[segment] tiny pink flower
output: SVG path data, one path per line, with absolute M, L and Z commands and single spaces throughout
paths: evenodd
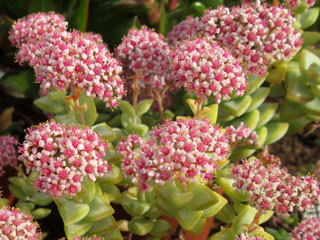
M 1 136 L 0 139 L 0 175 L 1 177 L 4 173 L 4 171 L 3 169 L 6 165 L 13 166 L 16 164 L 17 160 L 16 148 L 15 147 L 18 143 L 17 139 L 13 137 L 7 136 Z
M 320 238 L 320 219 L 316 217 L 312 217 L 304 220 L 297 226 L 294 229 L 291 234 L 292 238 L 292 240 L 319 240 Z
M 105 154 L 105 148 L 106 144 L 99 134 L 94 132 L 90 128 L 74 125 L 68 126 L 57 123 L 53 120 L 28 129 L 24 142 L 20 150 L 19 160 L 23 161 L 28 171 L 32 170 L 36 170 L 39 174 L 35 181 L 35 186 L 42 192 L 47 193 L 54 197 L 69 196 L 75 196 L 81 189 L 82 178 L 87 176 L 93 183 L 97 177 L 102 177 L 106 175 L 110 168 L 107 161 L 102 158 Z M 90 150 L 87 149 L 90 145 Z
M 38 224 L 32 222 L 32 216 L 28 215 L 21 212 L 17 209 L 11 209 L 7 207 L 3 207 L 5 208 L 0 209 L 0 233 L 1 239 L 6 240 L 12 240 L 10 239 L 19 240 L 38 240 L 42 239 L 41 234 L 38 230 Z

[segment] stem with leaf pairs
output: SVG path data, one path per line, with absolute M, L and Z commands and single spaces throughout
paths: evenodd
M 259 224 L 260 218 L 262 214 L 262 210 L 260 209 L 259 209 L 254 218 L 254 219 L 248 227 L 248 232 L 252 232 L 256 230 L 256 228 Z
M 194 114 L 194 118 L 199 118 L 201 113 L 202 105 L 203 102 L 201 98 L 199 98 L 195 101 L 196 109 L 196 110 Z
M 133 106 L 135 113 L 137 109 L 137 108 L 139 92 L 140 89 L 138 84 L 139 80 L 139 75 L 137 72 L 133 77 L 133 83 L 132 87 L 133 91 Z M 133 120 L 133 123 L 136 124 L 136 115 Z

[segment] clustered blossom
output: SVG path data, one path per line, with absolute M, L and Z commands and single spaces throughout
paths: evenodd
M 21 212 L 17 209 L 11 209 L 7 207 L 3 207 L 5 208 L 0 209 L 0 235 L 2 240 L 38 240 L 42 239 L 41 234 L 38 230 L 38 224 L 32 222 L 32 217 Z
M 39 174 L 35 181 L 35 186 L 42 192 L 47 193 L 54 197 L 69 196 L 75 196 L 81 189 L 81 182 L 86 175 L 92 181 L 96 181 L 96 177 L 102 177 L 106 175 L 110 169 L 107 161 L 101 158 L 105 155 L 105 150 L 107 146 L 99 134 L 87 127 L 82 127 L 75 125 L 68 126 L 57 123 L 53 120 L 34 127 L 29 128 L 23 144 L 19 150 L 21 154 L 18 159 L 23 161 L 28 170 L 36 170 Z
M 234 187 L 239 191 L 248 191 L 251 204 L 264 212 L 268 210 L 274 210 L 279 214 L 286 215 L 290 212 L 292 212 L 296 209 L 300 211 L 303 211 L 310 208 L 317 203 L 320 194 L 319 183 L 310 176 L 291 176 L 287 170 L 276 165 L 270 165 L 264 166 L 259 159 L 252 159 L 250 160 L 244 160 L 242 164 L 232 166 L 231 171 L 232 172 L 231 177 L 235 179 Z
M 75 237 L 70 240 L 102 240 L 105 238 L 99 237 L 94 236 L 92 237 Z
M 132 84 L 132 80 L 134 76 L 139 78 L 139 86 L 141 90 L 158 91 L 164 89 L 166 86 L 166 73 L 168 66 L 168 62 L 169 48 L 163 36 L 144 26 L 140 29 L 130 29 L 127 36 L 123 40 L 116 50 L 116 54 L 122 62 L 124 66 L 124 71 L 129 80 L 127 85 Z
M 75 31 L 61 33 L 44 40 L 47 45 L 39 49 L 40 60 L 41 64 L 35 69 L 37 80 L 41 84 L 41 88 L 49 90 L 52 86 L 60 90 L 67 89 L 71 86 L 80 89 L 84 89 L 87 96 L 97 97 L 105 102 L 107 107 L 118 107 L 118 102 L 124 93 L 123 82 L 120 76 L 122 69 L 117 59 L 113 58 L 111 54 L 104 44 L 93 40 L 92 34 L 83 34 Z
M 229 52 L 218 46 L 217 42 L 211 42 L 201 38 L 182 42 L 174 47 L 170 54 L 171 65 L 174 70 L 173 75 L 178 84 L 183 85 L 190 93 L 193 92 L 198 97 L 205 100 L 207 96 L 213 95 L 215 101 L 219 103 L 223 99 L 228 99 L 231 95 L 240 96 L 244 94 L 246 86 L 246 83 L 243 71 L 241 65 Z
M 12 45 L 18 48 L 20 48 L 23 44 L 27 44 L 29 41 L 33 42 L 37 41 L 47 34 L 52 33 L 58 31 L 62 32 L 67 30 L 67 26 L 68 24 L 65 20 L 63 16 L 59 14 L 55 14 L 53 11 L 48 13 L 37 13 L 31 14 L 18 20 L 18 21 L 13 24 L 11 29 L 9 32 L 9 39 Z
M 315 4 L 316 0 L 283 0 L 284 4 L 286 4 L 289 8 L 290 9 L 292 10 L 301 6 L 303 2 L 304 3 L 305 3 L 307 8 L 309 8 L 313 6 Z
M 274 6 L 262 5 L 258 2 L 255 6 L 245 4 L 231 9 L 221 6 L 214 10 L 207 10 L 202 19 L 202 28 L 201 32 L 210 39 L 218 41 L 222 45 L 228 48 L 233 53 L 236 58 L 240 60 L 249 72 L 253 74 L 265 75 L 268 65 L 274 60 L 287 60 L 297 52 L 302 44 L 301 33 L 293 27 L 295 20 L 290 11 L 282 6 Z
M 264 166 L 272 165 L 275 166 L 275 165 L 279 167 L 280 167 L 281 163 L 281 161 L 279 157 L 275 155 L 267 153 L 265 154 L 261 154 L 261 155 L 260 159 Z
M 171 32 L 168 33 L 167 37 L 167 41 L 169 45 L 172 45 L 184 40 L 190 40 L 197 37 L 198 34 L 199 36 L 200 30 L 200 20 L 198 17 L 188 16 L 187 19 L 174 26 Z
M 296 227 L 294 229 L 291 234 L 292 238 L 292 240 L 319 240 L 320 238 L 320 219 L 316 217 L 312 217 L 304 220 Z
M 3 171 L 4 166 L 8 165 L 13 166 L 16 164 L 17 160 L 16 149 L 15 147 L 18 143 L 17 139 L 13 137 L 7 136 L 1 136 L 0 139 L 0 175 L 1 177 L 4 173 L 4 169 Z
M 230 144 L 233 145 L 239 146 L 240 145 L 254 145 L 254 146 L 258 145 L 257 139 L 258 141 L 258 136 L 256 132 L 245 126 L 243 122 L 242 121 L 236 129 L 233 125 L 225 127 L 226 133 L 229 137 Z
M 146 141 L 142 141 L 140 137 L 136 135 L 131 135 L 126 139 L 122 139 L 116 148 L 123 158 L 121 166 L 123 172 L 126 176 L 131 178 L 133 182 L 138 184 L 142 190 L 150 189 L 151 184 L 162 185 L 165 183 L 173 181 L 174 177 L 184 182 L 194 182 L 198 176 L 205 181 L 211 179 L 219 166 L 226 159 L 229 152 L 229 148 L 228 139 L 218 126 L 212 126 L 208 120 L 204 119 L 180 119 L 176 121 L 167 121 L 163 124 L 155 128 L 150 132 L 151 140 Z
M 21 64 L 26 62 L 35 69 L 37 80 L 40 84 L 42 93 L 47 93 L 51 88 L 55 88 L 59 90 L 69 89 L 72 87 L 85 91 L 86 95 L 92 97 L 97 97 L 105 102 L 107 107 L 117 107 L 119 101 L 125 93 L 123 84 L 123 81 L 120 76 L 122 69 L 118 60 L 114 58 L 102 41 L 102 36 L 92 33 L 82 33 L 75 31 L 67 32 L 67 24 L 62 16 L 52 13 L 40 13 L 30 15 L 20 20 L 13 25 L 9 38 L 13 44 L 19 48 L 16 59 Z
M 266 239 L 260 236 L 251 236 L 247 234 L 242 233 L 241 235 L 237 236 L 236 240 L 264 240 Z

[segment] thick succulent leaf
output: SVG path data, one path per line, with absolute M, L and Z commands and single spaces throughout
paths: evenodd
M 263 103 L 258 109 L 260 113 L 260 116 L 259 121 L 257 125 L 257 128 L 259 128 L 263 126 L 271 120 L 275 113 L 278 107 L 278 103 Z
M 244 225 L 248 225 L 252 223 L 257 212 L 257 210 L 248 205 L 246 205 L 237 217 L 232 225 L 232 227 L 235 233 L 238 234 L 242 233 L 246 230 L 245 229 Z
M 253 93 L 251 95 L 252 100 L 250 105 L 246 112 L 248 112 L 252 111 L 256 109 L 264 102 L 268 95 L 270 91 L 270 88 L 262 87 L 258 89 Z
M 283 122 L 270 122 L 272 123 L 268 123 L 266 126 L 268 130 L 268 134 L 267 138 L 265 142 L 265 145 L 268 145 L 273 143 L 277 141 L 283 137 L 286 133 L 290 124 Z
M 143 236 L 151 232 L 155 225 L 155 223 L 154 221 L 150 219 L 138 218 L 134 218 L 134 219 L 130 221 L 128 226 L 130 231 L 134 234 L 141 236 Z
M 247 95 L 240 97 L 230 101 L 222 103 L 221 106 L 225 112 L 237 117 L 241 116 L 242 114 L 246 112 L 246 111 L 249 107 L 251 103 L 251 96 Z
M 314 24 L 318 17 L 319 13 L 319 8 L 310 8 L 300 16 L 299 20 L 301 28 L 301 29 L 305 29 L 309 27 Z
M 178 221 L 181 226 L 186 230 L 190 230 L 197 225 L 200 220 L 202 216 L 203 211 L 193 211 L 189 209 L 185 208 L 180 208 L 182 209 L 177 209 L 175 213 L 175 217 Z
M 80 221 L 86 217 L 89 212 L 90 209 L 88 204 L 80 203 L 78 203 L 72 200 L 63 200 L 65 201 L 61 201 L 61 205 L 59 208 L 60 211 L 59 211 L 62 218 L 64 222 L 65 226 L 80 222 Z
M 223 229 L 219 232 L 210 237 L 209 240 L 236 240 L 236 234 L 232 228 L 225 228 Z

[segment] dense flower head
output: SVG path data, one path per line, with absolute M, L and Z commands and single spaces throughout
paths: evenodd
M 244 160 L 242 164 L 232 166 L 231 170 L 232 174 L 231 175 L 236 181 L 233 186 L 240 191 L 248 191 L 251 204 L 258 209 L 260 209 L 264 212 L 268 210 L 273 210 L 279 214 L 286 215 L 290 212 L 292 212 L 296 209 L 300 211 L 303 211 L 310 208 L 318 202 L 319 194 L 320 196 L 319 182 L 310 176 L 291 176 L 287 170 L 276 165 L 270 165 L 264 166 L 259 159 L 253 159 L 249 160 Z
M 304 220 L 297 226 L 294 229 L 291 234 L 292 238 L 292 240 L 319 240 L 320 238 L 320 219 L 316 217 L 312 217 Z
M 17 139 L 13 137 L 9 136 L 0 136 L 0 175 L 1 177 L 4 173 L 4 169 L 3 171 L 4 166 L 8 165 L 13 166 L 16 164 L 17 160 L 16 148 L 15 147 L 18 143 Z
M 260 159 L 264 166 L 273 165 L 273 166 L 275 165 L 280 167 L 281 163 L 281 161 L 279 157 L 275 155 L 268 153 L 263 153 L 265 154 L 261 154 Z
M 309 8 L 313 6 L 315 4 L 316 0 L 283 0 L 284 4 L 289 7 L 289 9 L 293 10 L 294 9 L 300 7 L 303 3 L 305 4 L 307 8 Z
M 35 69 L 37 80 L 40 83 L 43 90 L 48 90 L 51 88 L 55 88 L 59 90 L 67 89 L 71 86 L 75 87 L 79 89 L 84 89 L 87 96 L 97 97 L 105 102 L 107 107 L 118 107 L 118 102 L 124 93 L 123 81 L 120 77 L 122 69 L 117 59 L 113 58 L 111 54 L 103 43 L 95 41 L 100 38 L 90 33 L 82 33 L 75 31 L 71 32 L 61 32 L 53 35 L 38 42 L 39 47 L 35 53 L 37 59 L 39 64 L 36 64 Z
M 37 13 L 31 14 L 18 20 L 18 21 L 13 24 L 11 29 L 9 32 L 9 39 L 12 45 L 18 48 L 20 48 L 22 44 L 26 44 L 30 41 L 37 41 L 47 34 L 55 32 L 66 31 L 68 23 L 67 23 L 62 15 L 52 12 L 47 13 Z
M 10 209 L 9 207 L 5 207 L 0 210 L 0 232 L 1 240 L 38 240 L 42 239 L 41 234 L 38 230 L 38 224 L 32 222 L 32 216 L 28 215 L 21 212 L 17 209 Z
M 295 20 L 290 11 L 282 6 L 275 6 L 261 5 L 258 1 L 255 6 L 244 4 L 231 9 L 221 6 L 214 10 L 207 10 L 202 19 L 201 30 L 202 34 L 212 39 L 217 41 L 222 45 L 230 49 L 234 56 L 239 59 L 244 66 L 251 74 L 260 75 L 265 75 L 269 64 L 275 61 L 283 59 L 287 60 L 297 52 L 302 44 L 301 33 L 293 27 Z
M 121 44 L 116 48 L 116 54 L 122 62 L 124 66 L 124 73 L 129 79 L 127 86 L 129 88 L 132 83 L 132 78 L 135 76 L 139 78 L 139 86 L 141 90 L 155 91 L 159 91 L 165 88 L 167 83 L 166 80 L 166 72 L 168 68 L 168 62 L 169 48 L 163 36 L 144 26 L 140 29 L 130 29 L 127 36 L 125 36 Z
M 242 233 L 242 234 L 236 237 L 236 240 L 264 240 L 266 239 L 260 236 L 250 236 L 250 233 L 249 235 L 247 234 Z
M 190 93 L 194 93 L 198 97 L 205 100 L 207 96 L 213 95 L 215 101 L 219 103 L 223 99 L 228 99 L 231 95 L 240 96 L 244 94 L 246 86 L 246 83 L 243 71 L 240 63 L 226 50 L 218 46 L 217 42 L 211 42 L 201 38 L 183 42 L 175 46 L 170 53 L 170 57 L 171 65 L 174 70 L 174 79 L 177 83 L 183 85 Z
M 238 146 L 241 145 L 258 145 L 257 139 L 258 141 L 258 136 L 256 132 L 245 126 L 243 122 L 242 121 L 236 129 L 233 125 L 231 125 L 226 127 L 226 133 L 229 137 L 230 144 Z
M 188 40 L 190 40 L 198 36 L 200 32 L 200 20 L 198 17 L 188 16 L 186 19 L 173 27 L 172 31 L 169 32 L 167 36 L 167 41 L 169 45 L 178 44 L 179 41 Z
M 131 135 L 126 139 L 122 139 L 116 148 L 123 158 L 121 166 L 123 173 L 135 183 L 137 183 L 142 190 L 150 189 L 152 184 L 161 185 L 172 181 L 176 178 L 184 182 L 195 182 L 198 176 L 204 181 L 211 179 L 220 164 L 223 164 L 229 152 L 228 138 L 224 134 L 222 130 L 217 126 L 212 126 L 208 120 L 204 119 L 180 119 L 176 121 L 168 121 L 154 128 L 150 133 L 151 139 L 147 141 L 142 141 L 140 137 L 136 135 Z
M 79 237 L 75 237 L 70 240 L 102 240 L 105 238 L 95 236 L 91 237 L 85 237 L 77 236 Z
M 99 134 L 87 127 L 82 127 L 75 125 L 66 126 L 52 120 L 50 121 L 28 129 L 24 142 L 19 150 L 21 154 L 18 159 L 23 161 L 28 170 L 36 170 L 39 174 L 35 181 L 35 186 L 42 192 L 47 193 L 54 197 L 69 196 L 75 196 L 81 189 L 81 182 L 86 175 L 92 181 L 96 181 L 96 177 L 102 177 L 106 175 L 110 169 L 107 161 L 102 158 L 105 154 L 106 144 Z

